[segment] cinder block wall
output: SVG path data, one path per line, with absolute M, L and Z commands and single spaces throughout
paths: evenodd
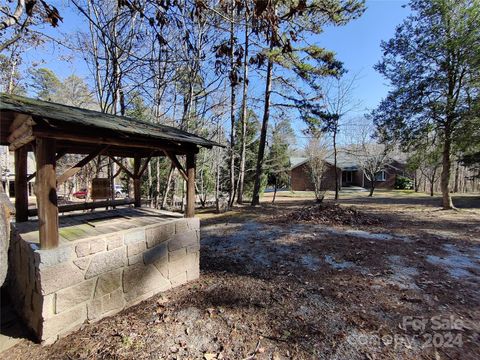
M 127 307 L 131 306 L 156 294 L 199 277 L 199 262 L 200 240 L 199 218 L 180 218 L 156 224 L 95 237 L 60 246 L 51 250 L 39 250 L 36 245 L 25 242 L 13 227 L 10 252 L 10 273 L 9 286 L 13 302 L 29 327 L 34 331 L 40 342 L 51 343 L 60 337 L 78 329 L 85 321 L 92 322 L 114 314 Z

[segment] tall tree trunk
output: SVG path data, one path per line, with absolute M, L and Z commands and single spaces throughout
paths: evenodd
M 170 186 L 174 170 L 174 167 L 173 162 L 170 167 L 165 187 L 165 189 L 162 201 L 161 208 L 161 209 L 165 209 L 168 197 L 169 189 L 170 191 Z
M 12 50 L 11 61 L 11 67 L 9 77 L 7 92 L 8 94 L 12 94 L 14 89 L 14 80 L 16 68 L 17 60 L 14 55 L 14 50 Z
M 263 115 L 261 132 L 258 153 L 256 168 L 255 179 L 252 200 L 251 204 L 254 206 L 259 205 L 260 190 L 261 182 L 261 178 L 263 173 L 264 157 L 265 151 L 268 126 L 270 111 L 271 82 L 273 64 L 272 59 L 268 59 L 267 72 L 265 90 L 264 113 Z M 273 39 L 270 43 L 270 48 L 274 47 L 273 46 Z
M 275 178 L 274 189 L 274 196 L 273 194 L 272 204 L 274 204 L 276 198 L 277 188 L 277 182 Z
M 337 168 L 337 148 L 336 144 L 337 128 L 337 124 L 334 129 L 333 136 L 333 142 L 334 158 L 334 162 L 335 182 L 335 200 L 338 200 L 339 196 L 339 182 Z
M 233 204 L 235 196 L 235 147 L 235 117 L 236 95 L 235 91 L 236 81 L 236 76 L 234 76 L 236 70 L 235 57 L 234 59 L 235 47 L 234 25 L 235 17 L 235 0 L 231 0 L 231 8 L 230 14 L 231 18 L 230 27 L 230 84 L 231 88 L 230 117 L 231 122 L 230 137 L 230 178 L 229 201 L 229 206 L 230 208 Z
M 454 193 L 458 193 L 459 191 L 459 176 L 460 168 L 459 170 L 460 165 L 458 160 L 456 163 L 455 176 L 454 187 L 453 191 Z
M 242 103 L 241 126 L 241 147 L 240 160 L 239 171 L 237 203 L 239 204 L 243 204 L 243 198 L 244 184 L 245 174 L 246 152 L 246 142 L 247 120 L 247 106 L 248 84 L 249 86 L 248 75 L 249 37 L 248 14 L 249 10 L 247 4 L 246 11 L 247 15 L 245 25 L 245 43 L 243 65 L 244 69 L 243 74 L 243 86 Z
M 370 184 L 370 188 L 369 197 L 373 197 L 373 195 L 375 188 L 375 181 L 371 181 Z
M 433 197 L 434 195 L 435 178 L 436 174 L 436 169 L 435 169 L 433 174 L 431 178 L 429 179 L 430 181 L 430 196 Z
M 453 209 L 453 204 L 450 193 L 449 188 L 449 184 L 451 168 L 450 154 L 451 150 L 451 137 L 450 128 L 447 119 L 447 124 L 445 128 L 445 133 L 444 146 L 442 154 L 442 166 L 441 181 L 442 201 L 443 209 Z

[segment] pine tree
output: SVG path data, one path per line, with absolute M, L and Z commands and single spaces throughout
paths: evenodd
M 467 135 L 463 130 L 472 110 L 471 101 L 479 91 L 480 77 L 480 0 L 413 0 L 409 3 L 413 13 L 397 29 L 394 37 L 381 45 L 385 56 L 375 68 L 391 83 L 392 89 L 376 110 L 372 113 L 373 118 L 386 141 L 401 141 L 406 148 L 419 141 L 428 128 L 434 128 L 442 146 L 442 169 L 441 178 L 442 204 L 444 209 L 450 209 L 454 206 L 450 195 L 451 159 L 453 147 Z

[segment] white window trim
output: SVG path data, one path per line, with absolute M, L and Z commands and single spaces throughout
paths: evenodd
M 375 177 L 375 181 L 382 182 L 386 181 L 386 171 L 384 170 L 382 170 L 376 174 Z M 381 175 L 379 179 L 378 175 Z

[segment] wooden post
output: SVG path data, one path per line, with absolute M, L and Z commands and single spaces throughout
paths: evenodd
M 36 138 L 36 159 L 37 165 L 36 188 L 36 193 L 38 209 L 40 244 L 40 249 L 49 249 L 57 247 L 59 242 L 58 227 L 58 212 L 56 186 L 56 174 L 55 169 L 56 165 L 55 156 L 55 140 L 43 138 Z
M 135 157 L 134 160 L 134 172 L 133 176 L 134 186 L 134 201 L 135 199 L 134 206 L 137 207 L 141 207 L 141 176 L 140 172 L 141 162 L 141 158 L 139 157 Z
M 186 208 L 185 217 L 190 218 L 195 216 L 195 153 L 188 153 L 186 157 L 187 177 L 187 203 Z
M 15 150 L 15 214 L 17 222 L 23 222 L 28 220 L 28 193 L 27 170 L 27 159 L 28 151 L 26 146 L 24 146 Z

